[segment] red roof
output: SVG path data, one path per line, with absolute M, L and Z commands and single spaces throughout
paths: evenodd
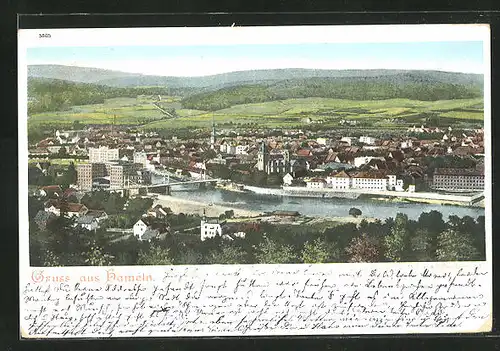
M 297 156 L 311 156 L 312 154 L 311 150 L 303 149 L 301 149 L 297 151 Z
M 68 202 L 66 205 L 68 213 L 69 212 L 79 212 L 84 211 L 88 208 L 85 205 L 77 203 L 72 203 Z M 50 207 L 54 206 L 55 208 L 60 210 L 61 206 L 61 202 L 57 200 L 50 200 L 45 203 L 46 208 L 50 208 Z

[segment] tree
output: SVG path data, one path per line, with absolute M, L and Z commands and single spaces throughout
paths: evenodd
M 392 261 L 397 262 L 405 260 L 409 245 L 410 232 L 408 226 L 408 216 L 399 212 L 396 217 L 395 222 L 390 234 L 385 237 L 386 258 Z
M 315 239 L 317 240 L 306 242 L 302 251 L 302 261 L 305 263 L 321 263 L 340 262 L 341 254 L 340 250 L 335 243 L 331 242 L 327 242 L 320 238 Z
M 68 166 L 68 167 L 63 173 L 62 177 L 59 177 L 58 182 L 63 188 L 68 188 L 71 184 L 76 184 L 77 180 L 77 172 L 75 166 L 73 162 L 71 162 Z
M 114 257 L 104 252 L 102 248 L 94 241 L 92 241 L 89 248 L 87 252 L 84 253 L 85 260 L 84 261 L 87 265 L 92 266 L 108 266 L 112 264 Z
M 177 257 L 175 261 L 175 264 L 182 265 L 190 265 L 201 264 L 203 260 L 203 255 L 199 252 L 195 250 L 191 249 L 187 249 L 185 250 L 181 250 Z
M 473 241 L 474 245 L 477 249 L 480 255 L 481 259 L 485 260 L 485 249 L 486 237 L 485 216 L 479 216 L 476 221 L 476 229 L 473 231 L 472 236 Z
M 360 209 L 356 208 L 355 209 L 354 207 L 349 210 L 349 215 L 353 216 L 353 217 L 357 218 L 357 217 L 362 215 L 362 211 Z
M 474 247 L 472 238 L 470 234 L 462 233 L 453 229 L 447 229 L 438 235 L 438 246 L 436 252 L 437 261 L 463 261 L 478 260 L 481 258 L 478 250 Z
M 67 150 L 66 147 L 62 146 L 58 151 L 57 155 L 59 155 L 57 156 L 63 158 L 67 156 L 68 156 Z
M 418 227 L 427 233 L 429 237 L 429 250 L 431 250 L 434 256 L 437 246 L 437 238 L 439 234 L 446 229 L 446 224 L 444 221 L 441 213 L 435 210 L 428 212 L 424 212 L 419 216 L 418 221 Z
M 153 200 L 149 198 L 144 199 L 142 198 L 129 199 L 126 210 L 129 213 L 138 213 L 142 214 L 152 206 L 153 202 Z
M 137 263 L 139 265 L 172 265 L 173 261 L 170 256 L 169 250 L 161 247 L 157 245 L 151 245 L 148 251 L 141 250 L 139 253 Z
M 110 193 L 106 201 L 102 203 L 101 207 L 102 206 L 104 210 L 107 214 L 116 214 L 123 213 L 123 207 L 125 203 L 126 199 L 121 196 L 117 193 Z M 130 208 L 127 208 L 128 211 L 130 211 Z
M 276 174 L 272 174 L 267 176 L 267 185 L 272 186 L 278 186 L 282 184 L 282 177 Z
M 288 245 L 281 245 L 274 241 L 267 238 L 257 246 L 256 258 L 258 263 L 267 264 L 276 264 L 293 263 L 297 263 L 298 259 L 296 254 L 294 251 L 292 246 Z
M 247 262 L 246 258 L 246 254 L 241 248 L 232 246 L 224 246 L 219 250 L 210 250 L 207 256 L 207 263 L 212 264 L 243 264 Z
M 351 243 L 352 239 L 359 236 L 360 234 L 356 224 L 352 223 L 346 223 L 338 225 L 331 228 L 325 229 L 324 234 L 326 240 L 330 242 L 334 241 L 334 242 L 338 243 L 339 249 L 344 250 Z
M 411 249 L 408 257 L 410 261 L 421 262 L 430 262 L 435 261 L 435 250 L 433 247 L 433 238 L 428 229 L 426 228 L 418 228 L 415 233 L 410 239 L 410 245 Z
M 381 257 L 380 251 L 380 246 L 377 240 L 371 237 L 364 233 L 360 236 L 353 239 L 350 244 L 346 249 L 346 254 L 347 252 L 349 262 L 379 262 Z
M 43 201 L 33 196 L 29 196 L 28 199 L 28 210 L 29 218 L 32 219 L 33 219 L 40 210 L 43 210 Z
M 267 175 L 265 172 L 261 171 L 254 171 L 253 174 L 253 183 L 258 186 L 265 186 L 267 183 Z
M 79 120 L 75 120 L 73 123 L 73 130 L 80 130 L 82 128 L 82 124 Z

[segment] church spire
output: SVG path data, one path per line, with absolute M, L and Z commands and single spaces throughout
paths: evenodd
M 211 141 L 211 148 L 214 149 L 215 145 L 216 137 L 216 133 L 215 124 L 214 115 L 212 112 L 212 124 Z

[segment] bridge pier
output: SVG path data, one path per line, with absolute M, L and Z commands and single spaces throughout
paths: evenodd
M 166 186 L 165 189 L 165 195 L 171 195 L 171 188 L 170 186 Z

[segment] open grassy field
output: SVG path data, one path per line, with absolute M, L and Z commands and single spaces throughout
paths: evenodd
M 238 105 L 213 112 L 190 110 L 190 114 L 184 114 L 185 117 L 170 121 L 155 121 L 147 124 L 143 128 L 171 128 L 192 126 L 197 127 L 204 127 L 210 125 L 212 118 L 219 124 L 227 123 L 242 124 L 255 123 L 262 126 L 275 127 L 295 126 L 307 123 L 306 118 L 310 118 L 314 122 L 319 122 L 326 125 L 337 125 L 342 120 L 355 120 L 359 122 L 367 122 L 374 126 L 387 126 L 395 123 L 404 124 L 425 124 L 428 116 L 433 115 L 443 117 L 447 120 L 451 118 L 457 122 L 481 122 L 484 114 L 481 105 L 482 99 L 473 99 L 438 101 L 419 101 L 404 99 L 398 99 L 367 101 L 340 100 L 321 98 L 307 98 Z
M 150 97 L 140 96 L 136 98 L 119 98 L 109 99 L 101 104 L 74 106 L 66 111 L 46 112 L 31 115 L 28 121 L 29 126 L 32 127 L 42 124 L 70 124 L 75 121 L 79 121 L 83 124 L 110 124 L 114 122 L 117 124 L 144 124 L 150 122 L 164 119 L 165 115 L 152 104 L 157 101 L 157 97 Z M 162 97 L 161 103 L 164 108 L 174 107 L 179 109 L 180 105 L 177 97 Z
M 480 123 L 484 118 L 482 99 L 472 99 L 429 101 L 421 101 L 405 99 L 396 99 L 361 101 L 318 98 L 293 99 L 238 105 L 212 112 L 189 109 L 183 109 L 177 97 L 161 97 L 162 108 L 174 108 L 179 117 L 171 120 L 154 106 L 153 102 L 157 101 L 158 97 L 140 96 L 136 98 L 122 98 L 110 99 L 102 104 L 75 106 L 68 111 L 48 112 L 31 115 L 28 121 L 30 129 L 41 124 L 69 124 L 79 120 L 82 124 L 108 124 L 112 123 L 141 125 L 145 129 L 170 129 L 192 127 L 204 128 L 210 126 L 212 119 L 218 124 L 255 124 L 268 127 L 291 127 L 313 122 L 328 126 L 338 126 L 341 120 L 355 121 L 376 127 L 387 128 L 393 125 L 404 126 L 402 125 L 425 124 L 430 115 L 437 117 L 444 123 Z

